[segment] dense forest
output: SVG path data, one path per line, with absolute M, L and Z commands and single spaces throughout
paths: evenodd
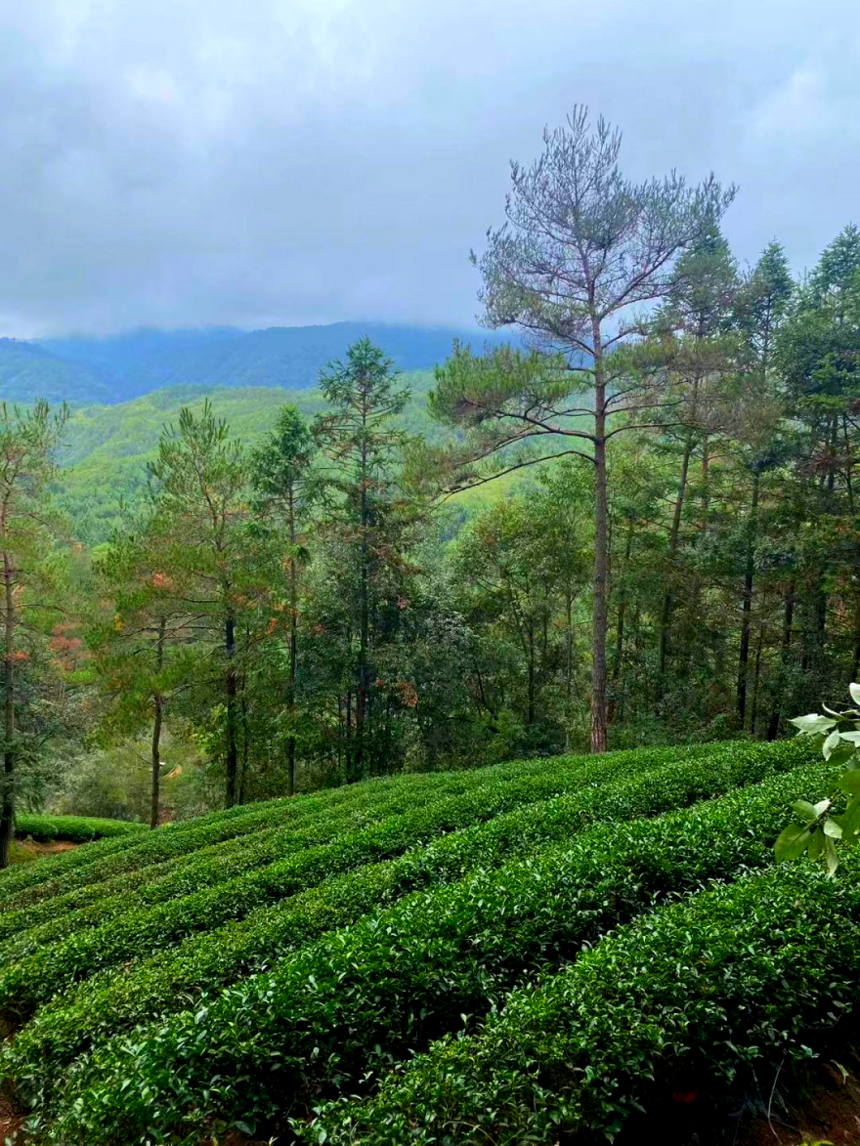
M 399 374 L 385 348 L 361 337 L 326 368 L 302 408 L 269 390 L 256 408 L 253 437 L 228 424 L 218 393 L 166 413 L 149 397 L 160 434 L 154 450 L 130 443 L 122 480 L 133 496 L 103 512 L 85 496 L 105 475 L 97 463 L 71 496 L 63 457 L 86 415 L 46 401 L 0 407 L 0 477 L 5 783 L 0 825 L 0 863 L 4 862 L 16 806 L 151 821 L 390 773 L 471 767 L 515 757 L 725 738 L 777 739 L 786 719 L 843 690 L 860 668 L 860 560 L 854 455 L 859 446 L 860 230 L 847 225 L 800 277 L 777 240 L 768 242 L 752 267 L 739 264 L 720 228 L 735 192 L 710 181 L 693 188 L 675 175 L 636 185 L 619 174 L 617 134 L 576 114 L 529 167 L 514 165 L 505 221 L 475 257 L 486 326 L 511 335 L 478 350 L 455 344 L 432 378 Z

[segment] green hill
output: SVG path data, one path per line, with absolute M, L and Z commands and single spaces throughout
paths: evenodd
M 293 402 L 306 416 L 312 416 L 324 407 L 317 390 L 291 391 L 269 387 L 204 390 L 198 387 L 175 387 L 117 405 L 85 406 L 72 411 L 59 461 L 63 471 L 55 486 L 56 498 L 69 517 L 76 537 L 92 544 L 105 539 L 117 518 L 120 499 L 131 502 L 146 483 L 146 462 L 154 457 L 163 427 L 176 419 L 183 405 L 199 411 L 207 399 L 212 403 L 218 416 L 228 421 L 232 435 L 251 448 L 270 430 L 280 407 Z M 424 398 L 433 376 L 429 374 L 408 376 L 413 388 L 413 402 L 403 421 L 406 426 L 416 430 L 428 423 Z
M 321 370 L 331 361 L 344 357 L 349 346 L 362 337 L 369 337 L 405 372 L 429 370 L 449 356 L 455 338 L 478 348 L 510 341 L 514 336 L 508 333 L 361 322 L 344 322 L 325 325 L 271 328 L 253 331 L 214 327 L 195 330 L 140 330 L 104 338 L 81 336 L 40 340 L 39 344 L 0 339 L 0 394 L 13 401 L 28 402 L 40 396 L 77 405 L 124 402 L 164 388 L 199 386 L 207 389 L 273 387 L 301 390 L 315 386 Z
M 818 796 L 828 771 L 803 739 L 773 744 L 742 742 L 527 761 L 471 772 L 406 775 L 217 813 L 184 823 L 98 842 L 0 875 L 0 1008 L 17 1030 L 0 1048 L 0 1075 L 38 1119 L 38 1141 L 96 1146 L 258 1139 L 337 1143 L 476 1142 L 468 1127 L 480 1127 L 482 1142 L 596 1140 L 614 1136 L 637 1111 L 659 1109 L 666 1092 L 693 1076 L 700 1088 L 732 1077 L 737 1091 L 806 1054 L 807 1026 L 834 1005 L 846 1013 L 855 1003 L 860 947 L 853 938 L 860 901 L 860 866 L 850 855 L 838 880 L 828 881 L 814 864 L 774 867 L 771 848 L 791 799 Z
M 105 540 L 117 519 L 120 499 L 131 503 L 146 484 L 146 462 L 153 458 L 163 426 L 177 419 L 183 405 L 199 410 L 208 399 L 218 415 L 229 423 L 231 433 L 251 449 L 272 426 L 279 408 L 292 402 L 309 418 L 325 408 L 317 389 L 293 391 L 270 387 L 210 389 L 182 386 L 156 392 L 118 405 L 82 406 L 72 411 L 59 459 L 63 471 L 55 484 L 55 497 L 69 518 L 76 538 L 93 545 Z M 411 400 L 399 423 L 409 432 L 437 442 L 444 439 L 447 431 L 429 418 L 425 398 L 433 383 L 433 373 L 425 371 L 403 375 L 403 382 L 411 388 Z M 516 482 L 516 478 L 509 478 L 458 496 L 461 504 L 484 504 L 504 495 Z
M 29 404 L 42 397 L 54 405 L 67 401 L 110 401 L 110 387 L 85 364 L 64 360 L 31 343 L 5 338 L 0 340 L 0 400 Z

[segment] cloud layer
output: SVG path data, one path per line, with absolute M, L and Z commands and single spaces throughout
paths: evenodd
M 711 170 L 742 188 L 725 226 L 741 257 L 750 259 L 774 235 L 784 241 L 798 270 L 857 212 L 860 177 L 860 41 L 851 0 L 701 0 L 602 0 L 354 0 L 39 0 L 39 4 L 7 3 L 0 10 L 0 332 L 18 335 L 220 323 L 253 326 L 360 318 L 472 324 L 477 283 L 467 253 L 501 217 L 510 157 L 528 161 L 538 152 L 543 124 L 556 125 L 575 102 L 585 102 L 624 128 L 626 168 L 642 177 L 675 166 L 697 180 Z

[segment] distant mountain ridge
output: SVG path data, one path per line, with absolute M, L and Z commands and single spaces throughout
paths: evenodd
M 511 335 L 445 327 L 428 327 L 367 322 L 342 322 L 326 325 L 271 328 L 249 332 L 227 327 L 166 331 L 144 329 L 106 338 L 79 336 L 43 339 L 33 343 L 0 338 L 0 398 L 27 403 L 39 397 L 78 405 L 122 403 L 167 387 L 192 386 L 208 389 L 262 387 L 302 390 L 316 386 L 320 370 L 329 362 L 344 356 L 349 345 L 366 336 L 381 347 L 402 371 L 428 370 L 449 356 L 454 339 L 471 344 L 475 350 L 511 341 Z
M 39 345 L 2 337 L 0 341 L 0 400 L 29 404 L 42 397 L 52 404 L 68 401 L 86 400 L 93 403 L 107 403 L 111 401 L 110 392 L 103 381 L 88 366 L 58 357 Z

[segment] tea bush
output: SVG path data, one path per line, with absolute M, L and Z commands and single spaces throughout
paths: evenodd
M 772 1076 L 777 1067 L 809 1057 L 810 1030 L 833 1027 L 853 1009 L 860 966 L 860 867 L 856 854 L 849 854 L 840 880 L 832 881 L 814 865 L 776 868 L 655 913 L 610 937 L 537 989 L 516 991 L 477 1035 L 443 1040 L 399 1074 L 390 1074 L 373 1100 L 323 1103 L 311 1125 L 296 1122 L 296 1135 L 306 1142 L 376 1146 L 494 1141 L 499 1146 L 525 1142 L 554 1143 L 577 1135 L 588 1141 L 611 1140 L 634 1112 L 644 1110 L 655 1094 L 671 1093 L 679 1076 L 720 1077 L 728 1082 L 753 1067 Z
M 167 1015 L 197 1004 L 202 996 L 271 966 L 275 961 L 328 930 L 345 926 L 417 888 L 438 886 L 456 880 L 475 868 L 492 870 L 511 857 L 571 838 L 583 824 L 583 797 L 576 793 L 511 811 L 488 822 L 446 836 L 385 863 L 371 864 L 323 883 L 276 906 L 260 908 L 243 920 L 182 943 L 117 974 L 110 968 L 40 1010 L 7 1052 L 6 1067 L 33 1099 L 70 1060 L 94 1043 L 160 1014 Z M 701 813 L 706 823 L 742 808 L 764 808 L 766 827 L 752 825 L 744 830 L 750 847 L 758 848 L 773 821 L 782 793 L 818 774 L 806 766 L 759 788 L 748 788 L 749 802 L 736 794 L 680 814 L 696 823 Z M 805 757 L 796 745 L 783 744 L 764 753 L 746 748 L 744 753 L 789 767 Z M 593 849 L 602 858 L 616 832 L 598 828 L 583 834 L 579 850 Z M 640 781 L 628 781 L 604 792 L 616 809 L 630 808 L 631 793 L 642 794 Z M 666 797 L 658 774 L 645 792 L 660 807 Z M 653 839 L 662 842 L 661 829 L 654 828 Z
M 102 818 L 71 816 L 57 816 L 38 814 L 19 813 L 16 817 L 15 834 L 18 839 L 31 839 L 36 842 L 46 842 L 65 841 L 75 843 L 84 843 L 99 839 L 128 835 L 147 830 L 143 823 Z
M 611 928 L 663 902 L 769 862 L 772 835 L 788 794 L 804 782 L 805 770 L 654 821 L 615 822 L 492 871 L 480 871 L 456 883 L 408 896 L 393 906 L 303 948 L 267 973 L 256 975 L 182 1013 L 97 1046 L 68 1071 L 61 1084 L 54 1140 L 64 1142 L 145 1143 L 153 1126 L 163 1142 L 200 1139 L 215 1120 L 253 1132 L 272 1118 L 300 1112 L 311 1096 L 353 1091 L 412 1052 L 498 1006 L 514 986 L 570 959 Z M 744 750 L 732 745 L 724 762 L 724 781 L 734 760 L 735 780 L 742 781 Z M 639 799 L 658 798 L 658 781 L 639 780 Z M 590 795 L 594 803 L 612 806 L 615 798 L 609 789 Z M 786 745 L 759 754 L 774 759 L 800 750 Z M 810 782 L 821 783 L 820 768 L 807 770 Z M 391 1142 L 408 1140 L 401 1124 Z M 680 791 L 681 778 L 674 775 L 667 784 Z M 747 750 L 747 763 L 754 773 L 754 751 Z

